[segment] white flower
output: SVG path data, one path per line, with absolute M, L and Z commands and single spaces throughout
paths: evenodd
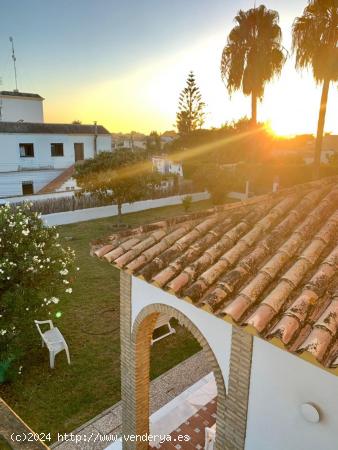
M 59 299 L 55 297 L 51 297 L 50 301 L 51 299 L 51 303 L 52 301 L 54 304 L 58 304 L 59 303 Z
M 69 284 L 69 281 L 65 279 L 63 281 L 64 284 Z
M 0 334 L 3 335 L 5 335 L 7 332 L 7 330 L 3 329 L 1 331 L 0 329 Z
M 72 293 L 72 288 L 68 288 L 64 291 L 67 293 Z
M 22 234 L 26 236 L 28 236 L 30 232 L 27 228 L 26 230 L 22 230 Z
M 70 272 L 65 268 L 61 270 L 60 273 L 62 275 L 66 275 Z

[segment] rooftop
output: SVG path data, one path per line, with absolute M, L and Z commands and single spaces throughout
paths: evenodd
M 95 134 L 95 132 L 98 134 L 105 134 L 110 135 L 109 131 L 101 125 L 96 126 L 91 124 L 73 124 L 51 123 L 41 123 L 19 122 L 4 122 L 0 121 L 0 133 L 17 133 L 46 134 L 77 134 L 82 135 Z
M 221 319 L 231 323 L 331 372 L 338 376 L 338 176 L 300 185 L 272 194 L 253 198 L 244 202 L 226 205 L 201 212 L 151 224 L 111 236 L 94 247 L 96 255 L 105 259 L 120 269 L 128 272 L 179 298 L 207 311 Z
M 31 93 L 25 93 L 17 91 L 0 91 L 0 96 L 4 96 L 19 97 L 33 98 L 41 100 L 44 100 L 44 98 L 37 94 Z

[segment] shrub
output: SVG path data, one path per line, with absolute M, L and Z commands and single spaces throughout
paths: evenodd
M 22 206 L 12 207 L 8 205 L 0 207 L 0 353 L 0 373 L 4 382 L 11 362 L 16 366 L 20 365 L 22 357 L 34 338 L 33 333 L 37 334 L 33 319 L 47 319 L 56 309 L 60 299 L 65 298 L 72 292 L 71 284 L 74 270 L 74 253 L 68 248 L 63 248 L 59 241 L 59 236 L 55 228 L 49 228 L 44 226 L 38 213 L 30 211 L 30 203 Z
M 233 175 L 227 170 L 223 169 L 214 163 L 209 163 L 198 169 L 193 175 L 193 180 L 195 184 L 198 188 L 202 190 L 207 189 L 211 196 L 211 200 L 214 205 L 218 205 L 223 203 L 226 201 L 228 193 L 233 189 L 234 179 Z
M 185 196 L 182 200 L 182 203 L 183 207 L 186 212 L 190 209 L 192 202 L 192 196 L 190 195 Z

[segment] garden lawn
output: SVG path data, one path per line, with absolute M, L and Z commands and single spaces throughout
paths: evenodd
M 53 442 L 59 433 L 70 432 L 120 400 L 120 357 L 119 330 L 119 271 L 107 263 L 89 255 L 90 241 L 114 233 L 113 224 L 117 223 L 117 218 L 113 217 L 57 227 L 64 243 L 76 251 L 76 263 L 80 270 L 73 285 L 73 293 L 64 297 L 59 304 L 60 318 L 52 317 L 36 317 L 40 320 L 52 318 L 65 337 L 69 345 L 72 365 L 67 366 L 65 351 L 56 356 L 55 370 L 49 368 L 48 350 L 41 348 L 41 342 L 36 332 L 36 338 L 31 344 L 31 350 L 23 363 L 22 373 L 10 384 L 0 386 L 0 394 L 22 419 L 36 432 L 51 433 Z M 185 329 L 175 324 L 177 333 L 155 344 L 152 350 L 151 375 L 153 379 L 176 365 L 199 350 L 199 345 Z M 185 213 L 180 205 L 161 208 L 125 215 L 122 222 L 136 225 Z M 207 201 L 192 204 L 191 211 L 203 209 L 210 205 Z

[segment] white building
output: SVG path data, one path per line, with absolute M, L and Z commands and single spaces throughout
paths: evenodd
M 0 197 L 27 195 L 38 192 L 76 162 L 94 157 L 95 151 L 111 151 L 111 135 L 103 126 L 71 124 L 60 124 L 0 122 Z
M 0 91 L 0 121 L 16 122 L 23 121 L 27 122 L 40 123 L 44 123 L 43 108 L 43 102 L 44 98 L 37 94 L 29 93 L 23 93 L 16 91 Z
M 159 173 L 164 175 L 166 174 L 170 174 L 177 175 L 183 177 L 183 170 L 182 163 L 180 162 L 176 162 L 172 160 L 167 156 L 169 155 L 159 155 L 161 156 L 156 156 L 152 157 L 153 170 Z
M 2 121 L 0 121 L 0 197 L 27 195 L 38 193 L 50 183 L 57 178 L 62 186 L 68 180 L 60 175 L 65 172 L 70 178 L 71 174 L 70 168 L 78 161 L 94 157 L 96 153 L 103 151 L 111 151 L 111 135 L 102 125 L 58 124 L 44 123 L 43 118 L 42 97 L 35 94 L 2 93 Z M 74 183 L 67 184 L 66 188 L 74 188 Z M 55 190 L 59 187 L 55 185 Z

